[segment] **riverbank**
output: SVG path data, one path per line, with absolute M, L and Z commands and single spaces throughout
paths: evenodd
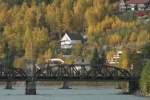
M 142 92 L 144 91 L 139 90 L 133 95 L 145 97 L 150 97 L 150 94 L 146 93 Z

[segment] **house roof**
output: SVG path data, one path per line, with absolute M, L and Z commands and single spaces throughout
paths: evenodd
M 66 33 L 70 38 L 72 40 L 81 40 L 82 41 L 83 40 L 83 36 L 81 34 L 73 33 Z
M 127 0 L 127 4 L 146 4 L 146 3 L 150 2 L 150 0 Z

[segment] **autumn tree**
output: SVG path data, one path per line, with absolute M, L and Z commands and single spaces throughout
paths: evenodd
M 127 51 L 125 50 L 124 50 L 120 58 L 119 59 L 119 67 L 126 69 L 130 68 L 129 67 L 129 56 Z
M 65 10 L 64 12 L 62 22 L 63 20 L 63 32 L 71 32 L 72 28 L 71 30 L 72 27 L 71 27 L 73 19 L 72 16 L 72 12 L 69 10 Z
M 109 44 L 112 45 L 114 45 L 115 46 L 120 44 L 122 39 L 122 38 L 119 34 L 115 33 L 116 34 L 111 35 L 109 40 Z

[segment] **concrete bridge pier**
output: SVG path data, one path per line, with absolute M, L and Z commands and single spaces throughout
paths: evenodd
M 132 94 L 136 92 L 139 88 L 139 80 L 137 79 L 133 79 L 129 80 L 129 93 Z
M 27 95 L 36 95 L 36 75 L 35 77 L 36 70 L 35 61 L 34 60 L 36 59 L 32 59 L 27 62 L 27 67 L 26 72 L 28 76 L 26 77 L 28 77 L 26 81 L 26 85 L 25 83 L 26 86 L 25 93 Z
M 65 80 L 64 82 L 63 80 L 62 87 L 59 89 L 72 89 L 70 88 L 69 87 L 69 82 Z
M 12 89 L 12 81 L 11 80 L 7 80 L 5 89 Z
M 36 82 L 32 80 L 26 80 L 26 87 L 25 94 L 28 95 L 36 95 Z

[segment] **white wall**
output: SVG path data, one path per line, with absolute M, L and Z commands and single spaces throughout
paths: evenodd
M 64 49 L 68 49 L 72 47 L 72 42 L 68 35 L 66 33 L 61 40 L 61 48 Z

